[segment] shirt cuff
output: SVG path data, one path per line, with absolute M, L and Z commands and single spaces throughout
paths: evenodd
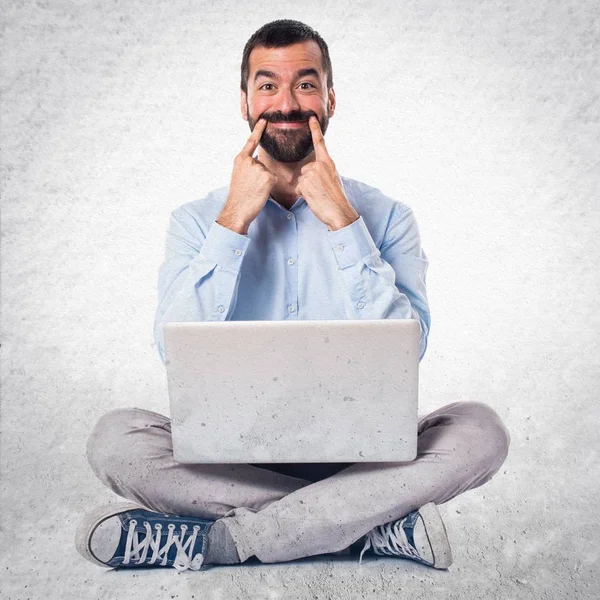
M 238 272 L 240 268 L 248 246 L 251 239 L 247 236 L 236 232 L 214 221 L 200 250 L 200 254 L 218 265 L 223 269 Z
M 328 231 L 328 236 L 339 267 L 344 269 L 367 257 L 369 255 L 379 251 L 361 215 L 357 220 L 343 228 L 333 231 Z

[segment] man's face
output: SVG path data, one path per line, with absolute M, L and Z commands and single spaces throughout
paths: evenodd
M 283 48 L 254 48 L 250 55 L 249 62 L 248 92 L 247 96 L 242 92 L 242 110 L 252 132 L 257 121 L 263 116 L 268 122 L 261 139 L 260 145 L 276 161 L 287 163 L 298 162 L 307 157 L 314 149 L 308 118 L 314 114 L 319 120 L 321 128 L 324 135 L 335 106 L 335 95 L 333 89 L 327 94 L 327 77 L 321 66 L 321 50 L 315 41 L 294 44 Z M 315 72 L 299 72 L 309 69 Z

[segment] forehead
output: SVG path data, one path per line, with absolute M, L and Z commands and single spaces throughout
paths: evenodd
M 249 74 L 251 78 L 258 69 L 266 69 L 277 72 L 284 76 L 288 75 L 293 76 L 299 68 L 313 67 L 322 74 L 322 54 L 319 45 L 313 40 L 293 44 L 289 46 L 278 48 L 255 47 L 252 51 L 249 58 Z

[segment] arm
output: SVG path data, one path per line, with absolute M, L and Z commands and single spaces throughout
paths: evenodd
M 251 238 L 221 225 L 215 221 L 205 236 L 194 219 L 184 208 L 180 207 L 172 212 L 166 238 L 165 260 L 159 269 L 158 286 L 158 303 L 154 323 L 154 338 L 162 361 L 165 362 L 163 328 L 165 322 L 180 321 L 208 321 L 229 320 L 235 309 L 242 262 Z
M 375 244 L 362 217 L 347 226 L 327 233 L 339 267 L 345 294 L 346 312 L 349 319 L 418 319 L 421 328 L 420 361 L 425 354 L 430 326 L 430 314 L 426 292 L 426 274 L 429 262 L 421 246 L 418 226 L 412 209 L 396 204 L 393 209 L 389 224 L 380 250 Z

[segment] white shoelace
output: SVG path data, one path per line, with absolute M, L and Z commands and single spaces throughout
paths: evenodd
M 409 542 L 402 526 L 406 518 L 398 521 L 387 523 L 373 529 L 366 534 L 367 539 L 359 557 L 359 564 L 361 564 L 363 553 L 372 546 L 374 554 L 398 556 L 407 556 L 421 559 L 421 557 L 413 546 Z
M 160 546 L 162 525 L 159 523 L 155 524 L 156 532 L 156 538 L 152 537 L 152 529 L 148 521 L 143 521 L 146 529 L 144 540 L 140 541 L 135 527 L 138 521 L 131 519 L 129 527 L 123 564 L 127 565 L 132 560 L 137 561 L 137 564 L 156 564 L 156 561 L 162 559 L 161 566 L 166 566 L 169 550 L 174 543 L 178 551 L 173 566 L 179 571 L 192 570 L 199 570 L 204 560 L 204 555 L 200 553 L 196 554 L 194 558 L 191 556 L 200 527 L 196 525 L 183 545 L 188 526 L 184 524 L 181 525 L 181 538 L 173 533 L 175 527 L 174 523 L 168 525 L 169 532 L 168 537 L 162 548 Z M 152 557 L 147 561 L 149 549 L 153 549 Z

